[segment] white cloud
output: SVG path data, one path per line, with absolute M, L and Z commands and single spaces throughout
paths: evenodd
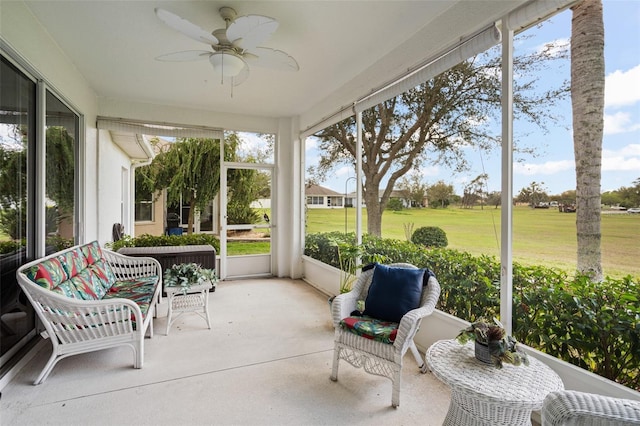
M 563 160 L 559 161 L 548 161 L 544 163 L 538 164 L 524 163 L 526 164 L 514 163 L 514 173 L 524 175 L 551 175 L 568 170 L 571 170 L 575 168 L 575 162 L 571 160 Z
M 542 44 L 536 47 L 536 51 L 539 55 L 545 53 L 552 57 L 560 56 L 566 52 L 569 48 L 570 44 L 570 40 L 567 38 L 560 38 L 550 42 Z
M 606 76 L 605 83 L 605 107 L 621 107 L 634 105 L 640 101 L 640 64 L 626 71 L 617 70 Z
M 630 132 L 640 129 L 640 123 L 634 123 L 632 119 L 631 114 L 627 112 L 617 112 L 613 114 L 604 114 L 604 134 L 608 135 L 615 134 Z
M 441 170 L 439 166 L 435 165 L 431 165 L 427 166 L 423 166 L 419 171 L 421 177 L 423 178 L 436 176 L 440 175 Z
M 318 140 L 316 138 L 310 137 L 305 139 L 305 150 L 308 151 L 313 150 L 317 148 L 317 144 Z
M 640 144 L 630 144 L 618 150 L 611 150 L 603 149 L 602 156 L 602 171 L 636 171 L 640 170 Z
M 347 176 L 351 174 L 353 174 L 353 168 L 348 166 L 343 166 L 336 170 L 334 174 L 338 177 Z

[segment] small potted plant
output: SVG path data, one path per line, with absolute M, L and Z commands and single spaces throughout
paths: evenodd
M 168 287 L 181 287 L 185 293 L 193 286 L 204 284 L 210 282 L 214 287 L 217 280 L 216 270 L 203 268 L 198 263 L 182 263 L 180 264 L 175 264 L 164 272 L 164 284 Z
M 462 330 L 456 338 L 461 345 L 473 340 L 475 344 L 475 355 L 478 360 L 487 363 L 492 363 L 498 368 L 502 368 L 504 362 L 518 366 L 523 364 L 529 365 L 527 354 L 519 350 L 517 346 L 517 341 L 511 336 L 507 336 L 502 324 L 494 317 L 494 323 L 489 323 L 482 319 L 473 323 L 468 327 Z

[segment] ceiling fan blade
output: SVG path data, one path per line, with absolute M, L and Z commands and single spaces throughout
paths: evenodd
M 158 18 L 167 25 L 177 31 L 197 41 L 213 45 L 218 45 L 219 43 L 218 39 L 210 33 L 204 30 L 196 25 L 181 17 L 163 9 L 159 8 L 155 8 L 155 12 Z
M 274 19 L 265 16 L 257 15 L 248 15 L 236 18 L 234 22 L 228 27 L 226 32 L 228 40 L 232 43 L 233 46 L 244 50 L 251 50 L 262 44 L 277 30 L 279 23 Z
M 177 52 L 161 55 L 155 58 L 155 59 L 160 61 L 177 62 L 195 61 L 208 59 L 213 53 L 209 51 L 196 50 L 198 51 L 183 51 Z
M 249 64 L 266 68 L 285 71 L 299 71 L 299 65 L 295 59 L 283 51 L 262 47 L 258 47 L 244 54 L 243 57 Z

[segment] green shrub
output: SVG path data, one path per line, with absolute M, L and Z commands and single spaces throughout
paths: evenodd
M 144 234 L 136 238 L 126 235 L 121 239 L 115 242 L 109 243 L 105 245 L 115 251 L 123 247 L 145 247 L 168 246 L 199 245 L 212 245 L 219 253 L 219 241 L 215 236 L 208 234 L 163 235 L 156 236 Z
M 75 244 L 73 239 L 68 239 L 55 235 L 46 238 L 46 246 L 55 248 L 55 251 L 59 251 L 73 246 Z M 23 239 L 19 241 L 10 240 L 8 241 L 0 241 L 0 254 L 6 254 L 15 252 L 19 250 L 26 245 L 26 241 L 27 240 Z
M 542 266 L 525 266 L 513 263 L 513 336 L 522 343 L 634 389 L 640 390 L 640 278 L 628 276 L 622 279 L 607 278 L 601 283 L 594 283 L 584 276 L 571 277 L 565 272 Z M 437 308 L 472 323 L 481 318 L 498 317 L 500 304 L 500 261 L 491 256 L 473 256 L 468 253 L 442 248 L 427 249 L 423 246 L 404 241 L 378 238 L 364 235 L 362 246 L 362 264 L 376 260 L 386 263 L 408 263 L 434 271 L 442 289 Z M 341 238 L 345 242 L 351 241 L 355 245 L 355 235 L 338 233 L 308 235 L 305 254 L 338 268 L 336 248 L 328 242 L 333 238 Z
M 446 247 L 448 243 L 447 237 L 445 231 L 438 227 L 432 226 L 427 227 L 421 227 L 415 230 L 410 240 L 415 244 L 417 244 L 432 248 Z
M 0 254 L 5 254 L 12 253 L 18 250 L 24 245 L 24 241 L 19 241 L 9 240 L 7 241 L 0 241 Z
M 404 209 L 404 206 L 401 200 L 397 198 L 390 198 L 388 202 L 386 208 L 387 210 L 396 211 L 400 211 Z

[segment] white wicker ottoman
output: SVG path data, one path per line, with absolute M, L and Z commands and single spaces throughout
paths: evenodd
M 436 377 L 451 387 L 451 402 L 443 425 L 450 426 L 503 426 L 531 425 L 531 412 L 541 408 L 545 398 L 550 392 L 565 389 L 562 381 L 556 373 L 540 361 L 530 357 L 530 365 L 517 367 L 506 363 L 502 369 L 480 362 L 475 358 L 473 344 L 461 345 L 456 340 L 442 340 L 433 344 L 427 351 L 426 360 L 428 367 Z

